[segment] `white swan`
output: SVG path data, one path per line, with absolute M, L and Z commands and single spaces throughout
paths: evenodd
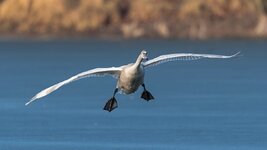
M 237 56 L 240 52 L 230 56 L 207 54 L 180 53 L 164 55 L 155 58 L 147 61 L 147 53 L 144 49 L 138 57 L 135 63 L 130 64 L 118 67 L 102 68 L 97 68 L 80 73 L 68 79 L 54 85 L 43 90 L 37 94 L 28 102 L 24 105 L 27 105 L 34 101 L 43 97 L 51 93 L 64 85 L 77 80 L 87 77 L 111 75 L 118 79 L 117 85 L 113 94 L 112 98 L 108 101 L 104 107 L 104 110 L 111 111 L 118 107 L 117 102 L 115 98 L 115 95 L 119 90 L 126 94 L 130 94 L 136 91 L 141 84 L 144 89 L 142 96 L 140 97 L 148 101 L 154 98 L 151 93 L 146 90 L 144 82 L 144 69 L 148 67 L 157 65 L 161 63 L 177 60 L 194 60 L 204 58 L 231 58 Z

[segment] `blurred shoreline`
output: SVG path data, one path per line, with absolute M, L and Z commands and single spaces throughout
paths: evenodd
M 18 37 L 39 38 L 67 37 L 76 38 L 85 37 L 108 38 L 165 38 L 170 39 L 174 38 L 197 39 L 222 38 L 267 38 L 267 2 L 264 0 L 163 0 L 136 0 L 132 1 L 128 0 L 0 0 L 0 38 L 14 38 Z

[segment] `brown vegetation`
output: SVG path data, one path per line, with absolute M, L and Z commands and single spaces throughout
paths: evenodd
M 266 14 L 267 3 L 263 0 L 131 0 L 40 0 L 0 0 L 0 33 L 5 34 L 40 35 L 86 35 L 90 36 L 95 35 L 117 35 L 132 38 L 142 37 L 185 38 L 201 38 L 199 39 L 214 37 L 258 37 L 267 35 L 267 21 Z

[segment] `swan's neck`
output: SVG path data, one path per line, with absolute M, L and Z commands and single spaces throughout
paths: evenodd
M 139 56 L 133 66 L 137 68 L 139 68 L 142 62 L 142 60 L 141 56 Z

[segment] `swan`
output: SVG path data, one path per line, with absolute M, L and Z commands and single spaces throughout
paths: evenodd
M 144 81 L 145 72 L 145 68 L 157 65 L 163 63 L 178 60 L 195 60 L 203 58 L 231 58 L 237 56 L 240 52 L 233 55 L 227 56 L 223 55 L 205 54 L 181 53 L 162 55 L 150 60 L 149 61 L 147 56 L 148 54 L 146 50 L 142 50 L 134 63 L 132 63 L 118 67 L 101 68 L 97 68 L 86 71 L 78 74 L 68 79 L 51 86 L 45 89 L 38 93 L 29 101 L 24 105 L 29 105 L 30 103 L 43 97 L 49 94 L 63 86 L 74 81 L 87 77 L 103 76 L 107 75 L 111 75 L 117 79 L 117 84 L 112 96 L 106 103 L 103 109 L 110 112 L 119 106 L 115 97 L 115 96 L 118 91 L 120 91 L 125 94 L 131 94 L 135 92 L 141 85 L 144 90 L 141 96 L 144 100 L 148 101 L 154 99 L 151 93 L 146 89 Z

